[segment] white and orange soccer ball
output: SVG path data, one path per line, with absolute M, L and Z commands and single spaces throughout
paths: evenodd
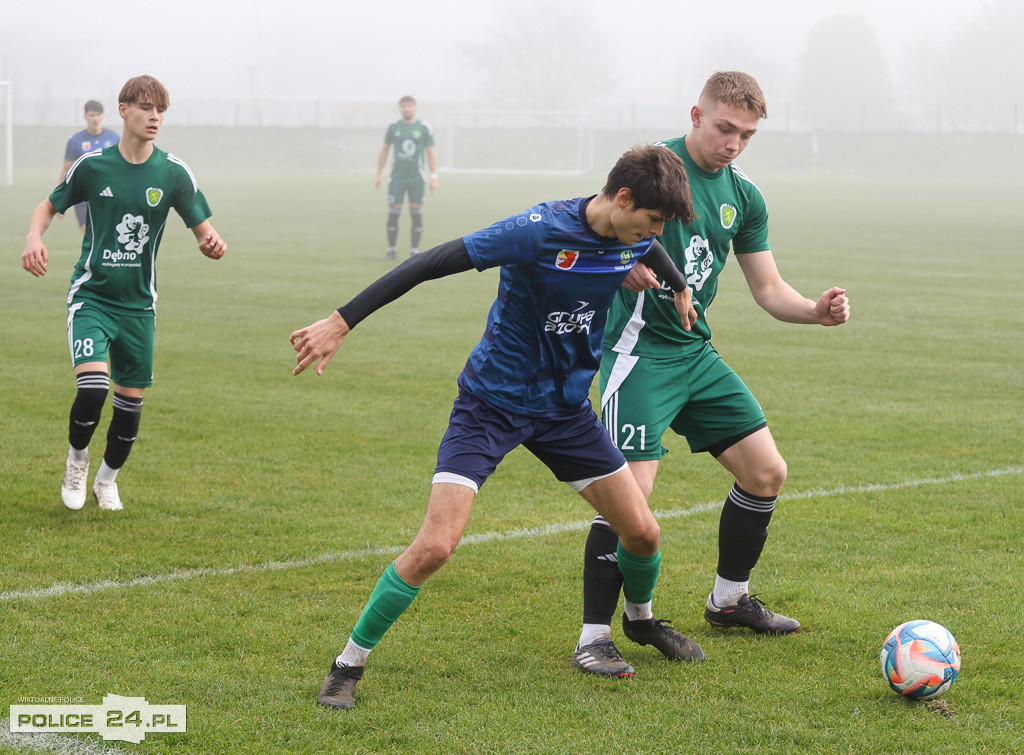
M 913 620 L 901 624 L 891 631 L 881 648 L 880 659 L 882 673 L 894 691 L 903 696 L 919 700 L 933 698 L 945 693 L 958 677 L 961 665 L 960 649 L 954 637 L 944 626 L 928 620 Z

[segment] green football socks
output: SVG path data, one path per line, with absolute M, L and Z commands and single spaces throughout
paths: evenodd
M 360 646 L 367 649 L 373 649 L 386 632 L 412 603 L 420 588 L 409 585 L 397 574 L 393 562 L 387 568 L 379 580 L 372 593 L 352 632 L 352 639 Z
M 617 547 L 617 553 L 618 565 L 623 577 L 623 593 L 626 600 L 638 604 L 643 604 L 651 601 L 660 570 L 661 558 L 660 550 L 648 557 L 643 557 L 633 554 L 627 550 L 619 543 Z

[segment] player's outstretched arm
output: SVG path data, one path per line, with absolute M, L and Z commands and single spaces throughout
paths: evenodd
M 44 199 L 35 209 L 31 218 L 29 231 L 26 237 L 25 247 L 22 256 L 22 265 L 25 270 L 36 277 L 42 277 L 48 270 L 48 252 L 42 240 L 42 236 L 48 228 L 57 214 L 56 209 L 48 199 Z
M 322 374 L 327 364 L 337 351 L 347 333 L 370 314 L 401 296 L 419 283 L 472 269 L 473 264 L 463 239 L 459 238 L 445 243 L 410 258 L 370 285 L 332 315 L 309 326 L 291 333 L 291 342 L 297 354 L 298 365 L 292 372 L 297 376 L 318 358 L 317 374 Z
M 740 254 L 736 257 L 755 301 L 766 311 L 780 321 L 798 324 L 840 325 L 849 318 L 849 303 L 845 295 L 845 289 L 836 287 L 825 292 L 817 302 L 803 296 L 782 279 L 771 251 L 766 250 L 761 252 Z
M 316 373 L 321 376 L 329 362 L 341 345 L 351 328 L 339 312 L 335 311 L 331 315 L 308 326 L 295 331 L 291 335 L 290 340 L 294 349 L 297 353 L 297 366 L 293 371 L 293 375 L 298 375 L 314 362 L 317 362 Z
M 210 258 L 216 260 L 221 258 L 227 250 L 227 244 L 219 235 L 208 220 L 191 229 L 197 239 L 201 253 Z

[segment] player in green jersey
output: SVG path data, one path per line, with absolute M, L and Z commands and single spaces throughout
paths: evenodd
M 407 194 L 408 194 L 411 225 L 411 241 L 410 256 L 417 255 L 423 227 L 422 210 L 425 199 L 425 187 L 422 170 L 425 158 L 430 170 L 429 189 L 432 194 L 438 187 L 437 165 L 433 132 L 429 124 L 416 119 L 417 103 L 413 97 L 406 95 L 398 101 L 402 118 L 389 125 L 385 134 L 384 142 L 378 157 L 375 187 L 379 187 L 390 150 L 394 145 L 394 158 L 388 188 L 388 198 L 389 212 L 387 222 L 388 250 L 384 259 L 395 260 L 399 217 Z
M 188 166 L 177 157 L 153 146 L 170 100 L 165 87 L 152 76 L 130 78 L 119 94 L 119 114 L 124 122 L 120 143 L 84 154 L 69 169 L 63 181 L 33 212 L 22 258 L 22 267 L 37 278 L 46 274 L 50 256 L 41 238 L 57 214 L 80 202 L 89 202 L 81 256 L 73 271 L 68 298 L 67 336 L 78 388 L 69 418 L 69 452 L 61 488 L 62 500 L 69 509 L 80 510 L 85 503 L 89 465 L 88 446 L 99 421 L 109 388 L 113 384 L 113 409 L 103 461 L 95 477 L 93 491 L 101 508 L 115 510 L 123 508 L 115 480 L 137 436 L 145 388 L 152 385 L 156 292 L 155 259 L 170 210 L 174 208 L 194 234 L 203 254 L 216 261 L 228 248 L 209 221 L 211 211 Z
M 721 359 L 710 343 L 711 333 L 706 316 L 731 247 L 756 302 L 771 315 L 784 322 L 833 326 L 847 322 L 851 312 L 845 289 L 832 287 L 815 301 L 803 297 L 781 278 L 768 241 L 767 209 L 760 191 L 733 162 L 750 142 L 767 110 L 763 93 L 754 78 L 741 72 L 718 72 L 709 79 L 692 111 L 690 134 L 664 143 L 684 159 L 698 218 L 691 223 L 668 222 L 660 239 L 675 263 L 686 275 L 700 317 L 691 331 L 684 331 L 667 316 L 673 294 L 643 264 L 637 264 L 610 310 L 600 377 L 602 417 L 615 443 L 622 450 L 649 501 L 660 460 L 667 453 L 660 440 L 667 429 L 686 437 L 692 452 L 710 452 L 735 478 L 720 515 L 717 579 L 705 607 L 705 619 L 714 626 L 746 626 L 759 633 L 784 634 L 799 630 L 800 622 L 769 611 L 760 600 L 749 594 L 748 580 L 766 542 L 768 525 L 788 470 L 757 402 L 741 379 Z M 622 582 L 613 560 L 618 537 L 599 516 L 590 530 L 584 557 L 584 621 L 576 657 L 591 643 L 608 640 Z M 674 647 L 651 642 L 670 658 L 677 658 Z M 590 667 L 584 670 L 612 675 L 618 670 Z

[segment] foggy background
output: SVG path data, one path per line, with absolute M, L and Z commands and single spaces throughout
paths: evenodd
M 14 124 L 83 128 L 82 104 L 95 97 L 107 107 L 107 127 L 121 130 L 115 111 L 117 93 L 127 77 L 148 72 L 163 81 L 172 96 L 168 125 L 380 127 L 397 117 L 397 98 L 410 93 L 420 101 L 420 116 L 437 126 L 451 111 L 469 108 L 536 109 L 582 112 L 594 128 L 655 127 L 681 133 L 704 80 L 716 69 L 741 69 L 756 75 L 767 95 L 770 113 L 764 131 L 989 131 L 1018 134 L 1024 120 L 1024 79 L 1021 72 L 1024 13 L 1018 0 L 861 0 L 848 6 L 817 0 L 735 0 L 725 3 L 655 0 L 568 2 L 477 0 L 292 2 L 191 0 L 156 5 L 116 2 L 89 8 L 71 0 L 38 3 L 4 0 L 0 23 L 0 79 L 13 82 Z

